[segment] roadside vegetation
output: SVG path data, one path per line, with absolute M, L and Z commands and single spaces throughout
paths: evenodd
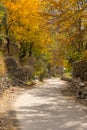
M 0 3 L 0 60 L 0 74 L 4 73 L 5 69 L 4 64 L 6 63 L 2 60 L 8 56 L 14 57 L 19 67 L 15 71 L 19 72 L 19 73 L 23 74 L 24 72 L 21 73 L 22 69 L 23 69 L 27 68 L 30 73 L 30 75 L 25 78 L 29 80 L 34 79 L 38 79 L 42 81 L 43 79 L 44 78 L 52 76 L 62 76 L 64 71 L 67 76 L 67 77 L 71 77 L 72 69 L 73 62 L 81 60 L 87 60 L 87 1 L 85 0 L 67 0 L 69 1 L 63 0 L 56 1 L 54 0 L 31 0 L 33 1 L 21 0 L 20 2 L 17 0 L 13 1 L 9 0 L 1 0 Z M 8 69 L 8 64 L 6 66 Z

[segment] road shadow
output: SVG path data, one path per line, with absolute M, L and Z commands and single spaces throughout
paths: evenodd
M 57 83 L 53 81 L 51 81 L 50 84 L 44 83 L 43 85 L 45 86 L 41 87 L 27 90 L 20 91 L 17 96 L 17 100 L 14 102 L 18 102 L 18 106 L 14 106 L 16 107 L 12 110 L 8 111 L 6 116 L 4 116 L 2 117 L 6 120 L 4 126 L 7 129 L 1 128 L 0 130 L 87 130 L 87 111 L 85 107 L 80 105 L 80 104 L 75 102 L 71 97 L 73 97 L 69 94 L 64 93 L 61 91 L 63 87 L 63 91 L 64 89 L 64 87 L 62 86 L 66 85 L 62 82 L 60 82 L 58 81 Z
M 5 113 L 0 113 L 0 130 L 20 130 L 20 127 L 19 122 L 16 118 L 16 114 L 15 111 L 11 110 L 9 111 L 8 111 Z
M 50 84 L 46 86 L 48 86 L 48 87 L 45 87 L 37 88 L 28 92 L 25 94 L 23 94 L 27 97 L 28 103 L 28 105 L 20 105 L 16 111 L 17 117 L 19 119 L 19 123 L 21 127 L 20 130 L 86 130 L 87 128 L 87 117 L 86 108 L 82 106 L 78 103 L 77 103 L 71 98 L 70 94 L 64 95 L 63 94 L 61 91 L 61 84 L 55 83 L 53 88 L 53 83 Z M 49 87 L 49 85 L 50 85 L 50 89 Z M 29 94 L 29 99 L 28 97 Z M 63 83 L 62 85 L 64 85 Z M 59 84 L 59 88 L 58 86 Z

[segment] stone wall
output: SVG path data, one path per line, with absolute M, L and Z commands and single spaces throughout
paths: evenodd
M 5 58 L 5 62 L 7 70 L 7 73 L 13 82 L 13 84 L 19 85 L 20 82 L 23 81 L 25 82 L 30 79 L 33 73 L 33 67 L 28 65 L 29 66 L 20 67 L 14 58 L 14 57 L 9 56 Z
M 87 61 L 77 61 L 79 62 L 74 62 L 73 67 L 73 77 L 78 78 L 78 77 L 83 80 L 86 81 L 87 81 Z
M 4 90 L 10 87 L 11 85 L 10 79 L 9 78 L 7 74 L 2 75 L 4 76 L 0 76 L 0 96 L 2 96 Z
M 83 82 L 80 78 L 73 78 L 71 83 L 72 89 L 74 92 L 77 98 L 83 99 L 87 99 L 87 82 Z
M 87 61 L 77 61 L 79 62 L 75 62 L 73 65 L 73 77 L 71 83 L 72 89 L 74 92 L 77 98 L 83 99 L 87 99 Z
M 7 56 L 9 57 L 5 57 L 4 62 L 5 60 L 6 72 L 4 75 L 0 75 L 0 95 L 1 97 L 4 91 L 5 90 L 10 87 L 13 86 L 19 85 L 17 86 L 24 84 L 21 82 L 25 82 L 28 81 L 31 77 L 33 73 L 33 67 L 32 66 L 28 66 L 20 67 L 14 58 L 15 57 Z

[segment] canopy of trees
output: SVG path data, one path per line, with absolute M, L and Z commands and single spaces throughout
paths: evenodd
M 69 53 L 68 56 L 70 55 L 72 57 L 76 52 L 76 54 L 78 58 L 78 54 L 77 53 L 81 52 L 81 53 L 87 50 L 87 18 L 87 1 L 85 0 L 57 0 L 59 1 L 53 0 L 52 0 L 43 1 L 43 2 L 45 6 L 44 13 L 44 18 L 46 18 L 46 23 L 51 25 L 48 27 L 52 27 L 57 38 L 56 38 L 59 44 L 60 42 L 60 45 L 58 45 L 58 49 L 59 47 L 64 55 L 68 53 Z
M 39 66 L 43 60 L 43 64 L 45 64 L 48 66 L 54 66 L 58 67 L 60 65 L 64 65 L 64 62 L 65 64 L 67 59 L 70 62 L 72 62 L 79 59 L 87 59 L 87 0 L 35 0 L 28 0 L 30 1 L 24 0 L 1 0 L 0 5 L 0 39 L 4 38 L 5 39 L 8 56 L 10 53 L 10 48 L 11 44 L 15 44 L 18 47 L 19 51 L 19 59 L 22 59 L 27 56 L 30 57 L 35 57 L 37 61 L 41 60 L 40 63 L 38 61 Z

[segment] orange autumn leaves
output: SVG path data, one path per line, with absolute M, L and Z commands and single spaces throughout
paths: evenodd
M 10 27 L 9 31 L 9 35 L 11 35 L 11 34 L 15 36 L 17 39 L 18 40 L 28 40 L 28 37 L 31 31 L 32 33 L 37 29 L 38 29 L 39 24 L 40 20 L 39 19 L 39 15 L 38 11 L 39 11 L 40 2 L 37 0 L 28 0 L 30 1 L 24 0 L 18 0 L 12 1 L 10 0 L 6 1 L 8 0 L 3 0 L 4 2 L 5 8 L 6 6 L 7 19 L 8 19 L 7 23 L 8 25 L 6 26 Z M 27 34 L 26 36 L 24 35 Z

